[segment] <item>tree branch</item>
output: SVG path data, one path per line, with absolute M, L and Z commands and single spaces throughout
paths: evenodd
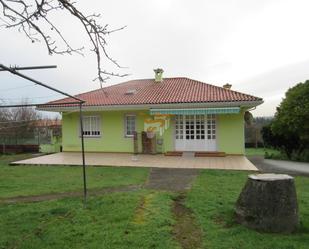
M 105 76 L 125 77 L 129 74 L 121 74 L 107 71 L 102 68 L 101 64 L 102 58 L 106 59 L 119 69 L 122 69 L 119 63 L 110 56 L 106 48 L 107 44 L 106 40 L 106 36 L 125 28 L 125 26 L 115 29 L 108 29 L 108 25 L 101 26 L 98 22 L 100 14 L 85 15 L 77 8 L 75 6 L 74 2 L 67 0 L 34 0 L 30 1 L 18 0 L 0 0 L 0 7 L 2 10 L 0 16 L 0 23 L 3 23 L 2 27 L 9 28 L 16 28 L 26 36 L 33 43 L 43 41 L 49 54 L 71 54 L 76 53 L 83 56 L 84 47 L 73 48 L 65 37 L 60 27 L 55 24 L 50 18 L 50 13 L 56 11 L 67 11 L 68 13 L 79 21 L 84 31 L 90 40 L 91 50 L 96 55 L 97 67 L 97 77 L 94 79 L 100 81 L 100 85 L 102 88 L 102 83 L 110 78 Z

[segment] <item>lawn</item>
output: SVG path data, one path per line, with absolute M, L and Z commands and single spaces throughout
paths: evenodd
M 30 155 L 2 155 L 0 158 L 0 198 L 19 196 L 36 195 L 41 194 L 74 191 L 82 190 L 83 186 L 82 177 L 82 167 L 54 166 L 9 166 L 8 163 L 17 159 L 21 159 Z M 87 180 L 89 189 L 110 187 L 116 187 L 144 183 L 148 176 L 149 169 L 144 168 L 90 167 L 87 170 Z
M 101 197 L 91 198 L 88 202 L 86 210 L 79 199 L 72 199 L 68 198 L 56 201 L 51 201 L 29 204 L 0 205 L 0 248 L 9 248 L 38 249 L 47 248 L 64 249 L 79 248 L 130 249 L 146 248 L 169 249 L 179 248 L 171 235 L 171 225 L 173 221 L 170 211 L 171 196 L 167 193 L 153 193 L 149 191 L 136 191 L 138 192 L 108 194 Z M 139 208 L 143 202 L 144 198 L 148 199 L 146 207 Z
M 85 208 L 82 202 L 82 198 L 71 198 L 33 203 L 5 204 L 0 204 L 0 248 L 20 248 L 24 249 L 49 248 L 69 248 L 140 249 L 181 249 L 180 244 L 174 235 L 177 219 L 173 212 L 175 197 L 179 194 L 170 192 L 142 189 L 123 193 L 110 193 L 94 197 L 90 197 Z M 199 175 L 185 196 L 184 203 L 192 213 L 191 219 L 202 229 L 202 248 L 215 249 L 308 249 L 309 239 L 309 178 L 303 177 L 296 177 L 296 182 L 300 212 L 301 226 L 297 232 L 291 235 L 268 234 L 255 232 L 235 223 L 233 216 L 234 205 L 240 192 L 246 181 L 248 172 L 221 170 L 201 170 Z M 50 167 L 8 166 L 9 157 L 0 157 L 0 186 L 0 194 L 2 198 L 10 196 L 67 191 L 80 189 L 81 177 L 81 167 Z M 141 184 L 146 181 L 148 174 L 148 169 L 128 168 L 89 167 L 88 172 L 88 184 L 93 188 Z M 185 249 L 199 249 L 190 246 Z
M 244 172 L 211 170 L 205 170 L 200 175 L 194 184 L 192 189 L 188 194 L 186 205 L 192 210 L 204 232 L 203 244 L 205 248 L 220 249 L 229 249 L 233 248 L 238 249 L 273 249 L 303 249 L 308 248 L 309 242 L 309 178 L 303 177 L 296 177 L 296 185 L 300 211 L 301 226 L 298 232 L 292 235 L 288 235 L 268 234 L 255 232 L 235 223 L 233 214 L 235 202 L 246 180 L 248 173 Z
M 245 151 L 246 156 L 264 156 L 266 152 L 267 153 L 270 155 L 272 154 L 274 155 L 278 155 L 281 153 L 277 150 L 268 148 L 246 148 Z

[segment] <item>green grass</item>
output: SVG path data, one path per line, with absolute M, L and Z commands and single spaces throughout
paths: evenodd
M 0 156 L 0 198 L 19 196 L 35 195 L 47 193 L 54 193 L 72 191 L 82 190 L 82 167 L 54 166 L 8 166 L 8 162 L 16 160 L 16 156 L 10 155 L 9 156 Z M 145 182 L 148 176 L 149 169 L 145 168 L 103 167 L 89 167 L 87 170 L 87 180 L 89 189 L 98 188 L 124 186 L 134 184 L 141 184 Z M 25 155 L 17 155 L 21 160 L 21 156 L 25 157 Z
M 152 191 L 143 189 L 124 193 L 111 193 L 89 198 L 86 208 L 83 207 L 82 198 L 67 198 L 59 200 L 19 204 L 0 204 L 0 249 L 5 248 L 38 249 L 45 248 L 79 248 L 130 249 L 179 249 L 180 245 L 176 242 L 172 232 L 175 219 L 172 213 L 172 204 L 176 194 L 162 191 Z M 248 172 L 213 170 L 202 170 L 187 195 L 185 205 L 191 209 L 198 225 L 203 229 L 203 248 L 212 249 L 304 249 L 309 247 L 309 178 L 303 177 L 296 177 L 296 185 L 300 212 L 301 228 L 295 233 L 290 235 L 268 234 L 250 230 L 234 222 L 234 205 L 246 181 Z M 3 197 L 55 192 L 63 192 L 81 189 L 81 167 L 28 167 L 13 167 L 6 165 L 15 156 L 2 156 L 0 160 L 0 196 Z M 148 175 L 148 169 L 141 168 L 91 167 L 87 169 L 90 188 L 118 186 L 143 183 Z
M 27 154 L 4 154 L 6 155 L 0 154 L 0 166 L 7 165 L 11 162 L 15 161 L 22 160 L 34 157 L 34 155 L 30 153 L 25 153 Z
M 83 207 L 82 198 L 67 198 L 58 200 L 35 203 L 5 204 L 0 204 L 0 248 L 41 248 L 120 248 L 153 248 L 164 249 L 168 248 L 175 249 L 179 248 L 171 235 L 173 220 L 170 207 L 172 200 L 171 194 L 164 192 L 155 192 L 143 190 L 124 193 L 112 193 L 97 197 L 93 197 L 88 200 L 86 208 Z M 22 196 L 55 192 L 64 192 L 81 189 L 82 176 L 80 167 L 49 166 L 8 166 L 8 162 L 27 157 L 30 155 L 10 155 L 0 157 L 0 197 Z M 111 187 L 145 183 L 150 169 L 140 168 L 93 167 L 87 169 L 88 188 Z
M 245 151 L 246 156 L 264 156 L 266 151 L 269 154 L 279 155 L 281 153 L 277 150 L 268 148 L 246 148 Z
M 171 225 L 174 221 L 171 217 L 170 208 L 171 196 L 166 193 L 151 193 L 147 191 L 139 191 L 127 193 L 114 193 L 90 199 L 85 210 L 83 207 L 80 199 L 67 199 L 29 204 L 0 205 L 0 248 L 20 248 L 24 249 L 49 248 L 58 248 L 65 249 L 74 248 L 135 249 L 141 248 L 174 249 L 179 248 L 173 240 L 171 236 Z M 150 197 L 147 203 L 147 207 L 143 210 L 143 214 L 137 211 L 143 198 L 150 195 Z M 136 215 L 144 215 L 144 222 L 140 223 L 136 223 Z
M 301 228 L 297 233 L 290 235 L 266 234 L 253 231 L 246 228 L 234 222 L 234 206 L 249 173 L 245 172 L 239 172 L 212 170 L 205 170 L 198 178 L 188 196 L 186 204 L 194 213 L 198 221 L 204 232 L 203 242 L 205 248 L 218 249 L 229 249 L 233 248 L 238 249 L 254 249 L 303 249 L 308 248 L 309 242 L 309 178 L 303 177 L 296 177 L 296 185 L 300 210 Z

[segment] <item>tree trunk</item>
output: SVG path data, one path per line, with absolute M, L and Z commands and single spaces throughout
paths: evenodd
M 259 231 L 270 232 L 275 232 L 290 233 L 296 230 L 299 224 L 297 199 L 294 182 L 294 178 L 288 175 L 276 174 L 259 174 L 255 175 L 249 175 L 247 182 L 240 195 L 236 204 L 236 221 L 248 227 Z

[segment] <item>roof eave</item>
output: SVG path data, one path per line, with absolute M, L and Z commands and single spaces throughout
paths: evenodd
M 262 100 L 248 101 L 242 101 L 220 102 L 209 102 L 187 103 L 179 103 L 157 104 L 146 104 L 124 105 L 92 105 L 94 106 L 87 105 L 83 106 L 83 111 L 102 111 L 123 110 L 143 110 L 153 108 L 176 108 L 185 107 L 190 108 L 213 107 L 224 107 L 222 106 L 231 107 L 243 107 L 247 108 L 255 107 L 265 102 L 261 99 Z M 65 107 L 65 106 L 44 107 L 40 106 L 36 110 L 55 112 L 66 112 L 68 111 L 72 112 L 79 111 L 79 106 L 69 106 Z

